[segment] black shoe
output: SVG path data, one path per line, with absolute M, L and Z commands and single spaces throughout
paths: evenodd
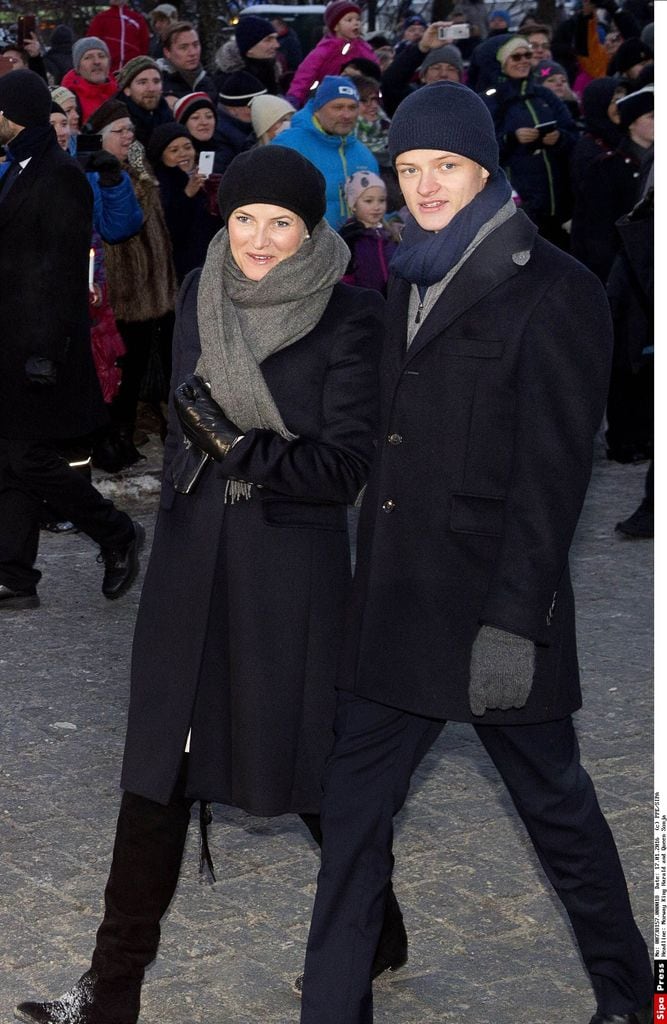
M 589 1024 L 653 1024 L 653 1007 L 651 1002 L 642 1009 L 627 1014 L 617 1015 L 607 1015 L 598 1010 L 592 1018 Z
M 20 610 L 39 607 L 40 601 L 34 587 L 27 590 L 14 590 L 0 583 L 0 610 Z
M 133 524 L 134 536 L 130 541 L 121 547 L 102 549 L 97 559 L 105 564 L 105 569 L 102 587 L 102 592 L 107 599 L 117 599 L 129 590 L 139 571 L 139 552 L 145 541 L 145 532 L 143 527 L 136 520 Z
M 616 524 L 615 530 L 620 533 L 629 538 L 636 539 L 649 539 L 654 537 L 654 516 L 653 509 L 645 498 L 638 508 L 627 519 Z
M 140 983 L 126 985 L 118 991 L 118 995 L 112 992 L 101 999 L 98 975 L 92 970 L 88 970 L 71 989 L 57 1000 L 46 1002 L 21 1002 L 14 1011 L 14 1019 L 31 1024 L 136 1024 L 139 1012 L 139 993 Z

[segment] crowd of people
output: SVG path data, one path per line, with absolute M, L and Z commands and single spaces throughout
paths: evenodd
M 116 2 L 76 41 L 61 28 L 44 54 L 36 36 L 0 55 L 0 208 L 1 314 L 13 332 L 0 349 L 0 609 L 18 611 L 38 607 L 36 557 L 45 508 L 99 543 L 105 598 L 121 598 L 137 578 L 144 528 L 98 492 L 71 454 L 87 446 L 95 466 L 116 473 L 142 460 L 136 429 L 140 399 L 152 377 L 165 448 L 160 508 L 136 626 L 120 810 L 103 916 L 89 970 L 61 999 L 19 1004 L 17 1019 L 34 1024 L 137 1024 L 144 971 L 157 954 L 161 923 L 177 884 L 192 804 L 199 800 L 203 859 L 210 801 L 265 815 L 298 813 L 321 850 L 322 862 L 303 976 L 298 977 L 302 1024 L 372 1024 L 372 980 L 406 963 L 409 939 L 392 883 L 392 820 L 406 798 L 412 773 L 448 720 L 471 723 L 499 772 L 569 919 L 596 998 L 591 1024 L 649 1024 L 653 976 L 613 839 L 581 761 L 571 716 L 581 704 L 568 554 L 590 477 L 595 439 L 606 411 L 607 456 L 623 464 L 652 459 L 653 56 L 649 3 L 598 7 L 589 0 L 556 27 L 528 18 L 514 30 L 506 13 L 474 0 L 457 1 L 447 22 L 407 14 L 396 39 L 362 35 L 362 9 L 352 0 L 330 0 L 321 41 L 305 57 L 288 25 L 245 13 L 205 69 L 197 28 L 164 3 L 145 19 Z M 651 468 L 644 501 L 621 528 L 630 537 L 652 535 Z M 357 566 L 351 577 L 346 509 L 361 503 Z

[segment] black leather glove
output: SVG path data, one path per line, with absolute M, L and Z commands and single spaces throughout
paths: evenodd
M 472 650 L 470 670 L 469 699 L 473 715 L 483 715 L 487 709 L 499 709 L 520 708 L 524 706 L 531 691 L 535 665 L 535 645 L 531 640 L 491 626 L 482 626 L 475 639 Z
M 100 150 L 91 154 L 87 162 L 86 167 L 86 171 L 97 171 L 99 174 L 99 183 L 101 188 L 108 188 L 116 186 L 122 181 L 122 168 L 121 164 L 115 156 L 105 150 Z
M 243 436 L 241 430 L 227 418 L 218 404 L 214 401 L 206 384 L 199 376 L 191 375 L 174 391 L 174 403 L 177 414 L 186 437 L 208 455 L 216 461 L 222 461 L 236 442 Z
M 25 364 L 25 370 L 27 379 L 30 384 L 40 388 L 45 387 L 52 387 L 56 385 L 57 381 L 57 366 L 55 362 L 45 357 L 35 355 L 28 358 Z

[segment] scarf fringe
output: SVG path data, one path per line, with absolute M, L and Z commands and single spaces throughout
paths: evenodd
M 242 500 L 249 500 L 252 493 L 252 483 L 228 479 L 225 489 L 224 500 L 224 504 L 234 504 Z

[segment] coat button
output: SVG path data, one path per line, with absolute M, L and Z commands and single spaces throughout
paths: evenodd
M 392 512 L 396 507 L 396 503 L 391 499 L 386 499 L 382 506 L 382 510 L 388 513 Z
M 397 433 L 391 433 L 387 439 L 389 444 L 397 446 L 403 443 L 403 439 L 401 435 Z

